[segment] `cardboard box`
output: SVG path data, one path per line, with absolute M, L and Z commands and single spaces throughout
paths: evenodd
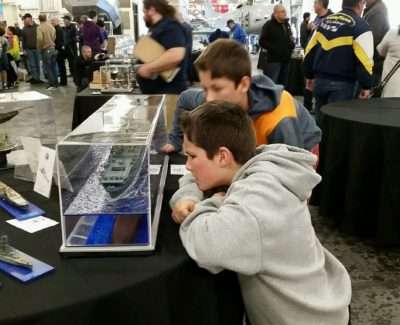
M 144 63 L 148 63 L 153 61 L 159 58 L 166 51 L 164 47 L 152 38 L 149 36 L 144 36 L 139 39 L 134 49 L 134 55 Z M 178 72 L 179 72 L 180 68 L 176 68 L 161 72 L 160 75 L 166 82 L 171 82 L 175 77 Z

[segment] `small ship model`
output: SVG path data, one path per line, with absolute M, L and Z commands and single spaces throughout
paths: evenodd
M 3 182 L 0 181 L 0 199 L 18 208 L 23 209 L 27 208 L 29 203 L 17 192 Z
M 8 244 L 8 239 L 7 235 L 1 235 L 0 238 L 0 261 L 10 264 L 23 267 L 25 268 L 32 269 L 33 266 L 32 263 L 23 256 L 22 256 L 20 252 Z
M 140 168 L 144 158 L 145 146 L 119 146 L 112 148 L 108 160 L 104 166 L 104 169 L 101 173 L 100 183 L 102 184 L 110 196 L 114 198 L 123 193 L 128 186 L 135 183 L 140 173 Z
M 18 111 L 16 110 L 14 111 L 4 113 L 0 113 L 0 124 L 4 123 L 11 119 L 17 115 L 18 115 Z

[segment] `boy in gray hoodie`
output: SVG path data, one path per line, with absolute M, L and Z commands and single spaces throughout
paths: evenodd
M 202 267 L 214 273 L 227 269 L 237 272 L 247 313 L 252 325 L 346 325 L 349 321 L 348 307 L 351 299 L 351 281 L 343 265 L 320 244 L 312 226 L 307 201 L 313 188 L 321 179 L 312 168 L 317 158 L 306 150 L 281 144 L 256 146 L 255 133 L 250 119 L 239 106 L 225 102 L 216 101 L 203 104 L 182 118 L 184 137 L 183 149 L 187 157 L 186 167 L 192 174 L 198 187 L 203 192 L 227 186 L 226 192 L 218 192 L 195 205 L 194 209 L 188 216 L 178 219 L 174 216 L 175 221 L 181 222 L 180 235 L 184 246 L 190 256 Z M 178 191 L 171 200 L 174 207 L 180 196 Z

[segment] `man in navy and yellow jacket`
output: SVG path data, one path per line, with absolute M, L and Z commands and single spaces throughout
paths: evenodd
M 321 132 L 310 113 L 288 93 L 284 89 L 282 85 L 277 85 L 265 75 L 251 76 L 251 62 L 247 50 L 236 41 L 224 39 L 219 39 L 208 46 L 195 63 L 198 72 L 202 89 L 197 88 L 189 89 L 182 93 L 178 100 L 174 118 L 174 124 L 169 136 L 169 143 L 161 149 L 165 152 L 180 151 L 183 137 L 180 125 L 180 119 L 182 111 L 190 111 L 206 101 L 223 100 L 237 104 L 252 118 L 256 133 L 258 145 L 276 143 L 283 143 L 311 150 L 319 144 L 321 137 Z
M 328 15 L 314 33 L 307 46 L 304 64 L 307 81 L 307 88 L 313 91 L 316 101 L 316 111 L 317 121 L 321 122 L 320 108 L 327 103 L 350 99 L 358 97 L 368 99 L 372 82 L 373 56 L 373 35 L 367 23 L 360 17 L 364 7 L 364 0 L 343 0 L 342 5 L 343 10 L 336 14 Z

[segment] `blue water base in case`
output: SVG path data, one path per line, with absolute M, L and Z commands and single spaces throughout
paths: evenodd
M 0 200 L 0 207 L 1 207 L 12 216 L 16 219 L 19 220 L 24 220 L 35 217 L 39 216 L 43 216 L 46 212 L 44 211 L 35 205 L 31 203 L 29 203 L 28 207 L 23 209 L 22 208 L 18 208 L 8 203 L 3 200 Z

